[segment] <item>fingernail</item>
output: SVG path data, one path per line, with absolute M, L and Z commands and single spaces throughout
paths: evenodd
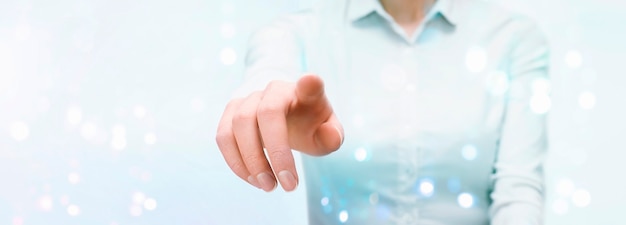
M 250 175 L 247 179 L 248 182 L 257 188 L 262 189 L 262 188 L 256 178 L 253 177 L 255 176 Z
M 258 175 L 257 174 L 257 179 L 260 185 L 260 186 L 264 191 L 269 192 L 275 189 L 276 185 L 276 183 L 273 177 L 266 173 L 262 173 Z
M 294 175 L 290 172 L 285 170 L 286 171 L 283 171 L 279 172 L 278 177 L 279 179 L 281 184 L 285 190 L 286 191 L 291 191 L 295 189 L 297 185 L 297 182 Z
M 344 138 L 340 129 L 336 126 L 335 127 L 335 128 L 337 131 L 341 139 L 341 143 L 343 146 L 344 140 Z

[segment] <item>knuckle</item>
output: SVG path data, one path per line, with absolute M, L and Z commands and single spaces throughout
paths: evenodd
M 226 107 L 228 107 L 226 108 L 232 107 L 239 104 L 243 99 L 241 98 L 236 98 L 231 100 L 227 103 Z
M 259 156 L 255 155 L 246 155 L 248 156 L 243 156 L 244 163 L 250 167 L 252 169 L 260 169 L 264 164 L 264 162 L 262 161 L 267 160 Z
M 273 80 L 269 82 L 266 87 L 266 90 L 271 90 L 279 86 L 283 83 L 282 81 L 274 80 Z
M 285 152 L 287 151 L 278 150 L 280 151 L 271 151 L 269 154 L 269 156 L 271 160 L 280 164 L 281 163 L 283 163 L 288 160 L 289 155 Z
M 225 132 L 221 131 L 223 132 L 218 132 L 215 138 L 216 142 L 217 143 L 219 148 L 221 149 L 225 148 L 232 139 L 233 135 L 229 132 Z
M 227 163 L 231 170 L 237 174 L 241 174 L 246 173 L 244 172 L 248 170 L 247 169 L 244 163 L 240 161 L 228 161 L 227 159 Z
M 223 116 L 225 116 L 229 114 L 231 114 L 241 106 L 241 103 L 245 100 L 242 98 L 236 98 L 231 100 L 226 104 L 223 114 L 224 112 Z
M 236 114 L 235 115 L 233 118 L 233 124 L 239 123 L 243 123 L 253 121 L 257 120 L 256 119 L 256 114 L 247 112 L 243 111 L 245 112 L 240 112 Z
M 247 97 L 250 98 L 260 98 L 262 96 L 263 92 L 263 91 L 258 90 L 253 92 Z
M 258 117 L 263 117 L 273 115 L 280 114 L 281 110 L 282 110 L 280 106 L 278 105 L 279 104 L 266 102 L 267 103 L 262 103 L 257 110 L 256 114 L 257 114 Z
M 233 116 L 233 124 L 237 122 L 251 122 L 256 120 L 256 112 L 258 108 L 259 101 L 261 98 L 261 92 L 256 92 L 252 94 L 251 94 Z

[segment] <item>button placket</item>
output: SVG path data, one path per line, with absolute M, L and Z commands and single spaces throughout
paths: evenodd
M 418 166 L 417 151 L 416 153 L 415 148 L 411 148 L 411 147 L 405 144 L 397 144 L 396 146 L 399 153 L 398 155 L 399 157 L 398 161 L 400 162 L 400 172 L 402 177 L 405 182 L 410 182 L 416 179 L 417 172 Z
M 418 207 L 416 205 L 415 209 L 414 207 L 412 212 L 413 222 L 417 222 L 419 220 L 420 216 L 420 211 Z

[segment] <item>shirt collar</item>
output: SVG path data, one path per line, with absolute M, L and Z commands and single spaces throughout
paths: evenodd
M 352 22 L 358 21 L 359 20 L 378 10 L 378 9 L 383 7 L 381 5 L 379 1 L 380 0 L 349 0 L 348 12 L 348 19 Z
M 376 12 L 377 13 L 384 17 L 388 15 L 378 0 L 350 0 L 349 4 L 348 13 L 348 19 L 352 22 L 354 22 L 364 18 L 372 13 Z M 457 21 L 454 13 L 454 0 L 437 0 L 437 1 L 431 10 L 427 15 L 435 15 L 440 14 L 448 22 L 452 25 L 456 25 Z M 426 18 L 429 20 L 435 17 L 434 16 L 430 16 Z

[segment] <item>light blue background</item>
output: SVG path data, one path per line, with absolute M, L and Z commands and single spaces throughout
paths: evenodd
M 87 0 L 29 1 L 0 0 L 0 224 L 73 224 L 108 225 L 145 224 L 290 225 L 307 223 L 304 184 L 294 193 L 275 192 L 268 194 L 247 185 L 228 170 L 214 142 L 215 130 L 222 110 L 234 88 L 241 82 L 242 66 L 247 37 L 254 30 L 281 14 L 305 7 L 316 0 L 204 0 L 157 1 Z M 625 2 L 616 0 L 498 0 L 500 4 L 526 13 L 540 22 L 550 39 L 552 47 L 552 106 L 550 112 L 550 149 L 547 165 L 547 224 L 626 224 L 623 214 L 626 210 L 625 147 L 622 136 L 626 133 L 626 89 L 621 86 L 626 83 L 622 60 L 626 58 Z

